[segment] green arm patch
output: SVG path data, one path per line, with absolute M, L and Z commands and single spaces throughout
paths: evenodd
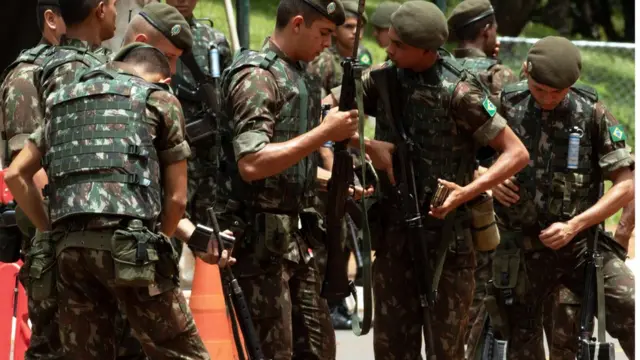
M 482 104 L 485 110 L 486 110 L 490 117 L 492 117 L 496 114 L 497 110 L 495 105 L 490 101 L 488 97 L 485 97 L 485 99 Z
M 365 53 L 361 55 L 359 59 L 359 62 L 365 65 L 371 65 L 372 63 L 371 57 L 367 54 Z
M 622 126 L 623 125 L 614 125 L 616 126 L 611 126 L 607 129 L 609 129 L 610 136 L 612 141 L 614 142 L 618 142 L 623 141 L 627 139 L 626 134 Z

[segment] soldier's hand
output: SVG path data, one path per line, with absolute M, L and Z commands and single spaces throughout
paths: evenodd
M 571 222 L 556 222 L 547 228 L 541 231 L 539 238 L 544 245 L 552 249 L 557 250 L 563 247 L 567 244 L 574 238 L 577 233 Z
M 396 183 L 393 171 L 393 154 L 395 150 L 395 146 L 393 143 L 375 140 L 371 140 L 369 145 L 367 149 L 367 155 L 369 155 L 371 162 L 376 169 L 380 169 L 386 171 L 391 184 L 395 185 Z
M 351 137 L 358 131 L 358 110 L 352 110 L 345 112 L 339 111 L 337 107 L 330 109 L 320 125 L 326 127 L 328 134 L 329 140 L 336 142 L 342 141 Z
M 236 259 L 232 256 L 233 248 L 229 248 L 231 249 L 223 249 L 218 264 L 220 268 L 225 268 L 225 267 L 234 265 L 236 263 Z M 230 230 L 226 230 L 222 232 L 222 233 L 231 237 L 233 237 L 233 234 Z
M 438 182 L 450 189 L 451 191 L 441 206 L 437 207 L 430 206 L 429 215 L 439 219 L 444 219 L 448 213 L 452 211 L 465 202 L 463 191 L 465 190 L 460 186 L 455 183 L 447 181 L 442 179 L 438 179 Z
M 492 196 L 497 200 L 503 205 L 509 207 L 514 204 L 518 202 L 520 198 L 518 194 L 519 188 L 515 183 L 515 176 L 510 179 L 506 179 L 503 183 L 498 185 L 492 189 Z
M 213 238 L 213 239 L 209 241 L 207 248 L 207 252 L 194 252 L 195 255 L 205 262 L 209 264 L 216 264 L 223 268 L 228 265 L 232 265 L 236 263 L 236 259 L 232 257 L 230 251 L 226 250 L 222 250 L 222 256 L 220 256 L 219 247 L 219 243 L 217 239 Z M 230 236 L 234 236 L 233 235 L 232 231 L 226 230 L 222 233 L 224 233 Z
M 349 195 L 355 199 L 353 200 L 360 200 L 361 198 L 370 196 L 374 193 L 374 189 L 371 185 L 365 189 L 364 189 L 360 186 L 354 186 L 353 188 L 349 188 Z

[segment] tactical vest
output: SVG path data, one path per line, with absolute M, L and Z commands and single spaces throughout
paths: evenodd
M 566 221 L 584 211 L 598 200 L 598 186 L 601 176 L 598 165 L 598 159 L 593 149 L 596 130 L 593 113 L 598 96 L 594 89 L 580 85 L 571 88 L 565 100 L 554 110 L 543 112 L 536 104 L 528 89 L 527 81 L 506 86 L 501 97 L 501 103 L 511 127 L 530 153 L 531 163 L 516 175 L 520 191 L 520 201 L 508 208 L 496 202 L 496 212 L 502 224 L 511 229 L 526 230 L 538 227 L 545 228 L 555 221 Z M 569 138 L 569 133 L 573 128 L 582 134 L 579 144 L 579 155 L 577 169 L 567 169 Z
M 85 214 L 121 215 L 147 220 L 155 220 L 161 209 L 160 167 L 153 141 L 155 136 L 152 122 L 145 117 L 147 100 L 151 93 L 162 89 L 137 77 L 101 68 L 85 71 L 74 84 L 64 86 L 51 94 L 47 100 L 47 106 L 51 108 L 51 119 L 47 127 L 47 150 L 42 162 L 50 181 L 45 191 L 50 200 L 50 216 L 52 224 L 70 216 Z
M 96 51 L 86 48 L 68 45 L 56 46 L 57 51 L 53 52 L 51 56 L 46 57 L 43 61 L 42 75 L 40 80 L 42 85 L 48 79 L 57 68 L 66 64 L 74 62 L 80 62 L 86 66 L 86 68 L 91 68 L 105 63 L 109 61 L 109 56 L 105 49 L 100 49 Z
M 191 27 L 193 34 L 193 44 L 191 51 L 197 64 L 205 74 L 210 75 L 210 65 L 209 50 L 211 45 L 203 34 L 207 30 L 206 25 L 196 22 Z M 182 61 L 178 60 L 176 68 L 176 72 L 172 77 L 172 88 L 176 91 L 176 95 L 179 99 L 196 102 L 200 100 L 189 95 L 189 91 L 195 94 L 197 84 L 192 74 Z
M 223 97 L 227 99 L 230 89 L 230 81 L 234 74 L 248 67 L 258 67 L 268 71 L 276 80 L 280 97 L 283 102 L 276 117 L 276 122 L 272 139 L 273 143 L 285 142 L 307 132 L 317 124 L 321 116 L 320 101 L 320 91 L 309 93 L 308 75 L 304 69 L 299 71 L 294 70 L 273 51 L 254 52 L 245 50 L 239 53 L 234 60 L 232 65 L 223 73 L 222 88 Z M 274 206 L 280 211 L 297 212 L 311 205 L 313 201 L 316 175 L 317 169 L 312 157 L 308 156 L 278 175 L 248 184 L 240 179 L 238 169 L 230 169 L 232 176 L 238 176 L 233 180 L 234 184 L 233 196 L 244 196 L 244 200 L 250 203 L 258 201 L 257 197 L 281 196 L 278 204 Z M 229 143 L 223 140 L 223 147 L 227 147 L 224 156 L 228 158 L 224 166 L 235 166 L 235 160 Z M 232 114 L 226 113 L 227 118 L 232 120 Z M 264 204 L 255 204 L 256 207 L 264 207 Z
M 498 63 L 498 60 L 490 58 L 484 57 L 466 57 L 464 58 L 456 58 L 461 67 L 469 71 L 474 74 L 480 73 L 480 72 L 488 70 L 492 67 Z
M 434 76 L 428 83 L 418 78 L 425 74 L 411 76 L 404 70 L 391 66 L 374 71 L 384 71 L 395 72 L 399 83 L 399 95 L 392 89 L 378 89 L 379 94 L 388 94 L 392 96 L 391 103 L 397 103 L 401 110 L 399 112 L 401 119 L 394 119 L 402 122 L 407 136 L 413 142 L 415 177 L 421 204 L 424 204 L 437 188 L 437 179 L 440 178 L 451 181 L 463 186 L 472 180 L 475 150 L 475 143 L 472 137 L 459 130 L 450 113 L 452 97 L 457 84 L 463 80 L 473 79 L 448 58 L 441 58 L 430 71 Z M 380 100 L 376 118 L 383 135 L 394 133 L 393 126 L 388 118 Z M 397 135 L 385 140 L 390 141 L 398 141 Z

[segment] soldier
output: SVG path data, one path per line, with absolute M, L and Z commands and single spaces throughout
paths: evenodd
M 373 35 L 380 47 L 385 48 L 390 44 L 388 33 L 391 25 L 390 20 L 392 14 L 399 8 L 400 4 L 392 1 L 387 1 L 380 3 L 372 15 L 371 20 L 374 30 Z
M 185 169 L 190 150 L 184 139 L 184 122 L 178 100 L 161 86 L 153 84 L 169 82 L 170 66 L 162 52 L 142 43 L 138 49 L 130 49 L 112 63 L 79 73 L 77 82 L 60 87 L 48 97 L 46 124 L 34 133 L 7 172 L 7 182 L 26 213 L 42 233 L 34 241 L 34 246 L 46 243 L 56 248 L 58 279 L 57 283 L 60 311 L 61 338 L 66 357 L 73 359 L 115 358 L 113 321 L 122 307 L 147 355 L 155 359 L 209 359 L 177 282 L 177 258 L 169 240 L 184 212 L 187 182 Z M 33 175 L 39 168 L 43 163 L 50 181 L 44 192 L 49 196 L 49 210 L 45 210 L 38 194 L 34 191 Z M 189 28 L 179 32 L 190 39 Z M 151 231 L 157 223 L 160 233 Z
M 277 360 L 296 358 L 305 359 L 335 359 L 335 342 L 326 302 L 319 297 L 321 280 L 312 248 L 311 230 L 299 221 L 302 210 L 312 206 L 317 168 L 310 156 L 328 141 L 340 141 L 353 135 L 357 127 L 356 112 L 329 112 L 320 125 L 316 126 L 321 115 L 319 86 L 307 71 L 305 64 L 311 61 L 330 45 L 331 35 L 346 20 L 342 3 L 328 0 L 281 0 L 277 9 L 275 30 L 259 52 L 242 52 L 223 74 L 222 85 L 225 115 L 219 186 L 217 190 L 216 207 L 225 223 L 234 215 L 234 222 L 244 235 L 232 228 L 238 239 L 234 252 L 237 262 L 234 272 L 248 300 L 253 322 L 266 358 Z M 294 311 L 300 315 L 292 317 Z
M 496 21 L 494 10 L 489 0 L 465 0 L 455 7 L 448 20 L 449 32 L 449 41 L 458 41 L 458 47 L 452 52 L 464 68 L 476 73 L 492 95 L 492 102 L 497 103 L 499 93 L 505 85 L 517 82 L 517 78 L 511 69 L 501 63 L 497 58 L 500 46 L 497 36 L 498 25 Z
M 309 64 L 308 71 L 319 78 L 323 95 L 330 93 L 331 89 L 341 84 L 343 73 L 341 63 L 345 58 L 353 55 L 358 17 L 358 1 L 343 1 L 343 6 L 345 10 L 345 23 L 337 27 L 333 40 L 332 46 L 324 51 Z M 334 329 L 351 329 L 351 315 L 346 304 L 346 298 L 338 302 L 329 304 L 332 322 Z M 319 153 L 323 168 L 330 172 L 333 164 L 333 154 L 330 142 L 326 147 L 320 148 Z M 317 250 L 317 259 L 321 274 L 323 279 L 327 253 L 322 245 Z M 318 192 L 318 203 L 316 208 L 319 213 L 324 214 L 326 205 L 326 192 Z M 371 58 L 360 53 L 359 64 L 365 67 L 371 66 Z M 366 13 L 363 13 L 362 20 L 363 28 L 368 20 Z M 346 225 L 342 235 L 348 236 Z M 346 247 L 345 251 L 350 254 L 351 250 Z M 349 256 L 345 256 L 345 260 L 349 261 Z M 365 33 L 361 30 L 360 37 Z
M 117 0 L 116 7 L 118 15 L 116 19 L 116 31 L 114 36 L 110 39 L 102 42 L 102 46 L 109 49 L 110 51 L 115 52 L 119 51 L 123 46 L 127 44 L 124 40 L 125 35 L 128 30 L 128 26 L 132 20 L 142 9 L 146 5 L 153 2 L 158 2 L 158 0 Z
M 3 72 L 0 92 L 2 99 L 2 110 L 0 114 L 3 138 L 5 142 L 4 164 L 8 165 L 23 147 L 29 135 L 43 123 L 34 76 L 47 53 L 51 51 L 51 46 L 58 44 L 66 29 L 57 0 L 39 0 L 37 6 L 38 25 L 42 32 L 42 37 L 38 45 L 22 52 L 18 58 Z M 29 318 L 32 324 L 29 347 L 24 355 L 26 360 L 47 359 L 62 359 L 63 356 L 58 331 L 57 304 L 55 296 L 40 300 L 33 299 L 31 291 L 27 291 Z M 24 216 L 19 216 L 18 224 L 23 235 L 22 244 L 22 254 L 30 254 L 30 240 L 35 234 L 35 229 Z M 20 279 L 24 287 L 28 289 L 29 266 L 23 265 L 20 270 Z M 38 189 L 42 189 L 47 182 L 46 174 L 41 170 L 34 178 Z M 31 264 L 30 256 L 25 261 Z M 18 214 L 22 215 L 19 207 Z
M 409 243 L 418 239 L 409 238 L 404 216 L 405 208 L 395 186 L 399 160 L 388 152 L 403 140 L 396 131 L 400 121 L 408 127 L 406 131 L 419 154 L 412 154 L 418 191 L 418 204 L 424 211 L 430 274 L 442 272 L 437 288 L 438 296 L 429 318 L 435 343 L 427 345 L 427 350 L 437 359 L 464 359 L 464 336 L 473 295 L 475 259 L 468 221 L 468 209 L 463 205 L 516 172 L 526 165 L 527 152 L 482 90 L 476 78 L 462 71 L 454 61 L 440 56 L 438 50 L 444 43 L 448 35 L 446 19 L 435 4 L 419 0 L 405 2 L 393 13 L 389 32 L 390 44 L 386 49 L 391 61 L 373 67 L 363 74 L 363 106 L 368 115 L 376 116 L 376 140 L 366 140 L 367 150 L 376 168 L 387 171 L 387 182 L 381 177 L 380 189 L 382 193 L 381 208 L 385 210 L 382 217 L 384 233 L 380 235 L 373 270 L 375 308 L 374 329 L 374 348 L 376 359 L 420 359 L 422 328 L 427 325 L 421 307 Z M 475 162 L 475 148 L 489 145 L 501 154 L 489 172 L 472 181 Z M 442 206 L 428 210 L 430 199 L 439 182 L 452 190 Z M 336 104 L 340 91 L 338 87 L 323 101 Z M 388 104 L 398 105 L 398 118 L 393 122 Z M 457 207 L 455 215 L 444 218 Z M 434 265 L 442 260 L 443 267 Z M 442 230 L 445 223 L 450 230 Z
M 494 256 L 494 263 L 504 263 L 515 254 L 504 250 L 510 247 L 518 249 L 515 255 L 520 261 L 520 267 L 507 266 L 508 271 L 493 279 L 497 286 L 514 292 L 511 305 L 502 305 L 508 320 L 509 359 L 543 359 L 541 312 L 543 300 L 562 284 L 579 297 L 583 297 L 584 269 L 584 253 L 587 240 L 595 234 L 595 227 L 634 198 L 633 172 L 634 162 L 626 148 L 624 129 L 598 99 L 597 94 L 592 88 L 575 84 L 581 72 L 581 54 L 569 40 L 559 37 L 546 37 L 535 44 L 529 51 L 525 68 L 526 81 L 506 87 L 501 96 L 501 114 L 505 115 L 515 132 L 527 145 L 532 154 L 529 166 L 515 178 L 506 181 L 493 189 L 501 230 L 501 243 Z M 604 289 L 607 332 L 619 341 L 628 358 L 634 358 L 634 311 L 635 287 L 633 274 L 624 263 L 624 252 L 615 241 L 601 236 L 598 245 L 604 259 Z M 568 137 L 579 137 L 578 156 L 567 158 Z M 606 178 L 614 185 L 599 199 L 599 183 Z
M 497 105 L 498 95 L 504 86 L 510 83 L 517 82 L 517 78 L 509 68 L 501 64 L 497 58 L 499 47 L 497 36 L 497 25 L 493 8 L 489 0 L 466 0 L 457 5 L 453 10 L 448 20 L 449 40 L 458 42 L 459 47 L 453 50 L 453 54 L 464 68 L 476 74 L 490 92 L 492 102 Z M 492 251 L 476 251 L 477 267 L 475 273 L 475 288 L 474 297 L 471 309 L 467 337 L 467 358 L 474 351 L 483 328 L 486 313 L 484 307 L 485 285 L 491 274 L 491 257 Z M 482 152 L 479 157 L 485 157 Z
M 219 146 L 215 144 L 215 133 L 210 134 L 192 133 L 203 128 L 196 125 L 198 121 L 211 122 L 209 128 L 213 129 L 217 128 L 216 120 L 210 112 L 219 109 L 206 109 L 201 99 L 194 96 L 198 85 L 191 72 L 182 60 L 178 59 L 176 73 L 172 78 L 171 85 L 181 103 L 184 112 L 187 129 L 186 135 L 191 149 L 192 155 L 188 162 L 188 200 L 186 213 L 192 223 L 209 224 L 207 209 L 213 204 L 215 192 L 215 175 L 217 154 Z M 194 18 L 193 12 L 199 0 L 168 0 L 167 4 L 176 8 L 185 18 L 190 25 L 194 40 L 191 51 L 197 64 L 204 74 L 212 75 L 210 50 L 214 48 L 218 50 L 219 58 L 220 73 L 231 64 L 232 54 L 229 43 L 223 33 Z M 184 244 L 181 255 L 183 260 L 193 258 L 193 253 Z M 184 241 L 185 237 L 179 232 L 178 237 Z M 195 125 L 193 130 L 189 131 L 191 125 Z M 185 278 L 189 283 L 191 279 Z

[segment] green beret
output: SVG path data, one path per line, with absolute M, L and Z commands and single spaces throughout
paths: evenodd
M 389 28 L 391 25 L 391 15 L 400 7 L 400 3 L 387 1 L 379 4 L 379 5 L 374 12 L 371 19 L 371 24 L 379 28 Z
M 313 8 L 338 26 L 342 25 L 345 21 L 345 11 L 342 2 L 338 0 L 303 0 L 305 3 Z
M 191 49 L 193 41 L 193 37 L 188 23 L 175 7 L 159 2 L 153 2 L 146 5 L 139 13 L 145 20 L 159 31 L 175 46 L 183 51 L 187 51 Z
M 527 58 L 527 72 L 535 81 L 556 89 L 565 89 L 571 87 L 577 81 L 580 76 L 582 63 L 579 49 L 570 41 L 563 37 L 553 36 L 549 36 L 540 40 L 530 48 Z
M 453 33 L 457 30 L 459 30 L 477 21 L 478 21 L 495 14 L 494 10 L 489 0 L 465 0 L 456 6 L 452 12 L 448 20 L 448 25 L 450 33 Z
M 123 47 L 114 55 L 113 60 L 114 61 L 122 61 L 126 58 L 129 53 L 135 49 L 142 48 L 152 48 L 156 49 L 154 47 L 148 44 L 140 42 L 132 42 Z M 161 50 L 155 49 L 159 51 Z
M 357 17 L 358 15 L 358 6 L 359 2 L 356 0 L 345 0 L 343 1 L 343 5 L 345 12 L 345 16 L 348 17 Z M 362 17 L 363 23 L 367 23 L 368 21 L 368 16 L 367 18 L 366 12 L 363 12 Z
M 445 16 L 439 8 L 434 4 L 430 2 L 422 0 L 414 0 L 403 3 L 391 16 L 391 25 L 402 42 L 413 47 L 429 50 L 435 50 L 444 45 L 448 37 L 448 33 L 447 22 Z

